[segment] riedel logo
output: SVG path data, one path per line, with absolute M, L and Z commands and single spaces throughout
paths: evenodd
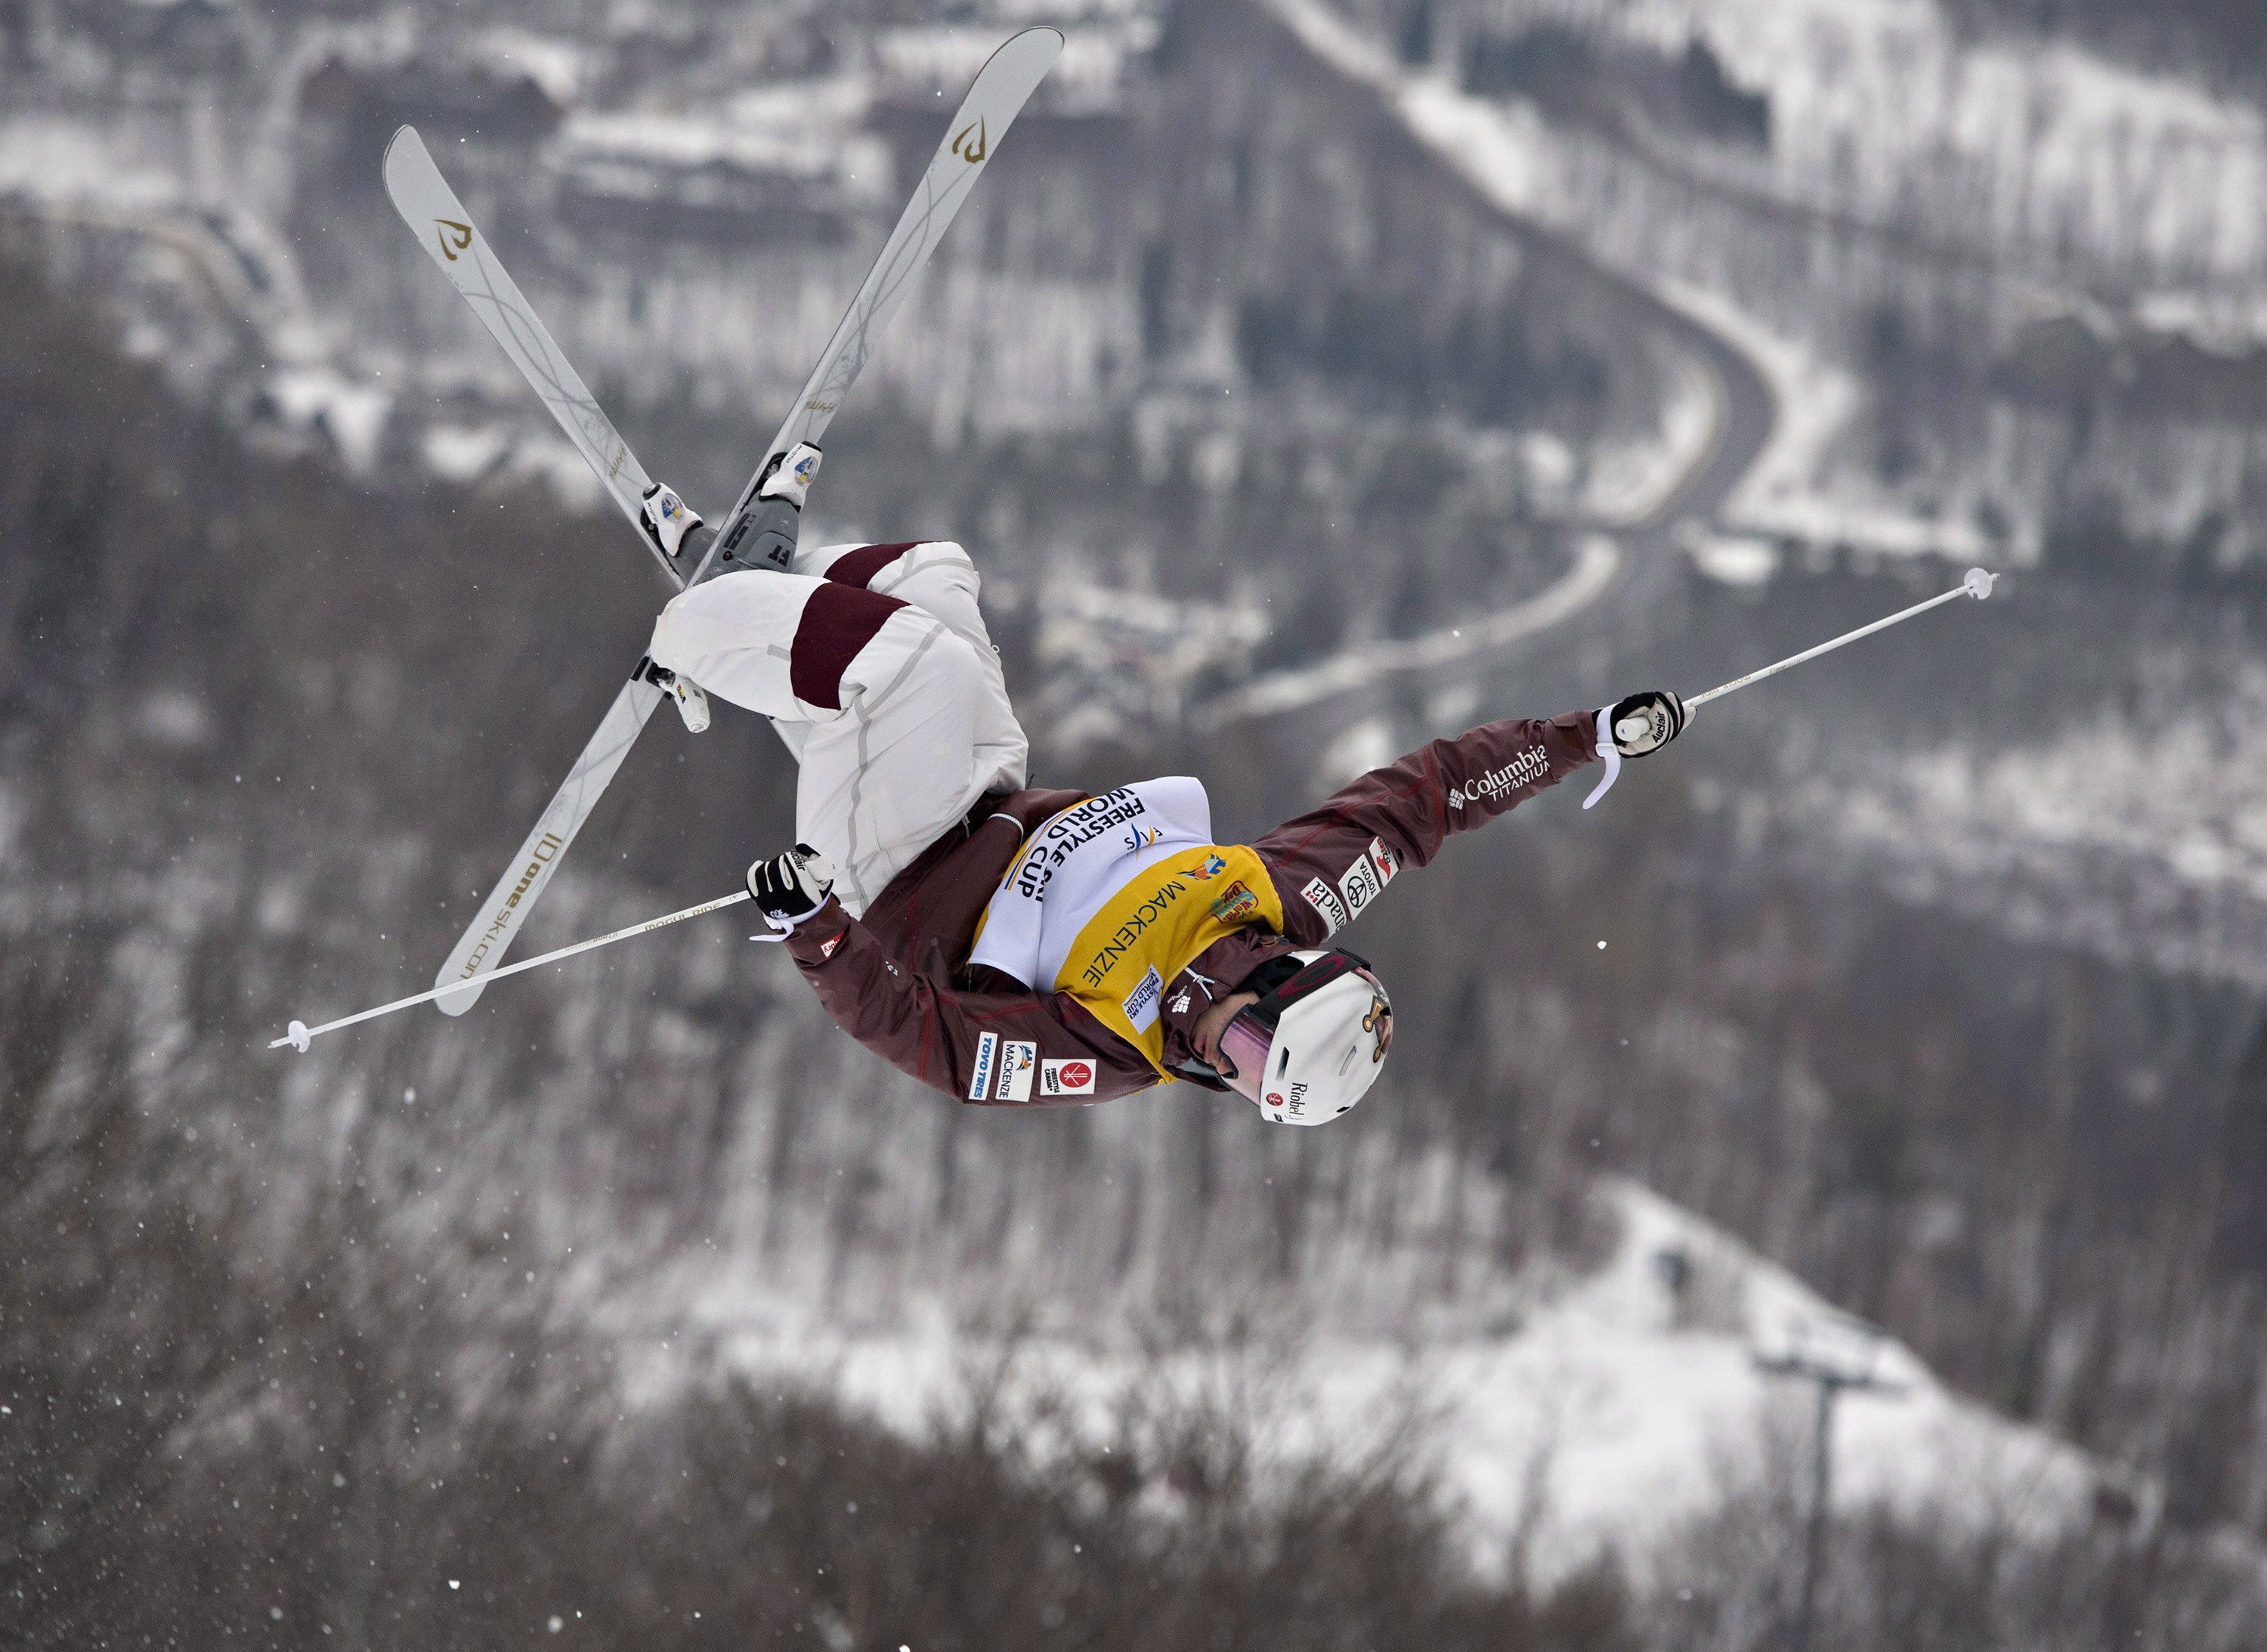
M 1305 1100 L 1307 1091 L 1310 1087 L 1306 1082 L 1294 1083 L 1288 1099 L 1282 1092 L 1273 1090 L 1266 1092 L 1263 1105 L 1266 1108 L 1285 1110 L 1284 1117 L 1302 1117 L 1306 1110 Z

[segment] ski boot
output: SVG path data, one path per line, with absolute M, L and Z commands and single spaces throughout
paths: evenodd
M 823 456 L 821 450 L 808 442 L 797 442 L 757 490 L 759 498 L 787 498 L 799 511 L 806 503 L 808 489 L 816 478 Z
M 746 512 L 741 516 L 718 556 L 718 573 L 759 569 L 784 571 L 789 567 L 798 538 L 800 513 L 822 459 L 821 450 L 811 444 L 800 441 L 768 467 Z
M 697 734 L 704 731 L 710 726 L 711 714 L 706 694 L 690 679 L 657 664 L 649 657 L 641 663 L 638 678 L 659 689 L 675 707 L 688 732 Z
M 674 564 L 684 548 L 687 537 L 702 524 L 702 518 L 687 506 L 674 490 L 657 482 L 644 492 L 641 523 L 650 542 Z

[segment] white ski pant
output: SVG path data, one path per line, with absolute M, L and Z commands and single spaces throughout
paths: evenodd
M 798 551 L 789 573 L 749 570 L 723 575 L 679 594 L 657 619 L 649 650 L 652 659 L 715 696 L 771 718 L 799 760 L 797 839 L 826 854 L 839 868 L 834 892 L 854 915 L 862 913 L 890 879 L 959 821 L 982 796 L 1024 785 L 1028 748 L 978 606 L 979 574 L 959 544 L 933 541 L 875 546 L 839 545 Z

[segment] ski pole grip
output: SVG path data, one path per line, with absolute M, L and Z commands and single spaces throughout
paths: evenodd
M 1586 811 L 1594 807 L 1615 784 L 1620 773 L 1623 759 L 1610 726 L 1612 707 L 1609 705 L 1596 713 L 1595 726 L 1597 749 L 1606 766 L 1603 777 L 1585 799 L 1582 807 Z

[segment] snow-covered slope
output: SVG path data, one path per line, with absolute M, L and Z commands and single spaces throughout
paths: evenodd
M 1799 1281 L 1700 1218 L 1628 1180 L 1603 1178 L 1596 1189 L 1620 1230 L 1602 1267 L 1570 1281 L 1548 1267 L 1535 1273 L 1530 1309 L 1453 1333 L 1405 1340 L 1311 1325 L 1145 1351 L 1124 1330 L 1008 1336 L 956 1325 L 942 1303 L 911 1303 L 904 1328 L 861 1332 L 827 1316 L 750 1296 L 744 1276 L 697 1286 L 687 1319 L 743 1368 L 814 1380 L 897 1427 L 915 1430 L 962 1398 L 972 1374 L 1006 1371 L 1010 1407 L 1097 1439 L 1129 1398 L 1142 1393 L 1229 1407 L 1276 1452 L 1360 1456 L 1392 1428 L 1416 1420 L 1449 1494 L 1466 1507 L 1474 1562 L 1495 1571 L 1516 1551 L 1538 1578 L 1559 1575 L 1610 1547 L 1640 1567 L 1649 1545 L 1764 1478 L 1792 1438 L 1806 1451 L 1813 1387 L 1762 1370 L 1757 1358 L 1832 1342 L 1885 1386 L 1842 1399 L 1834 1432 L 1838 1504 L 1885 1501 L 1953 1521 L 2014 1523 L 2043 1531 L 2082 1512 L 2100 1475 L 2084 1453 L 1949 1394 L 1908 1349 L 1857 1328 Z

